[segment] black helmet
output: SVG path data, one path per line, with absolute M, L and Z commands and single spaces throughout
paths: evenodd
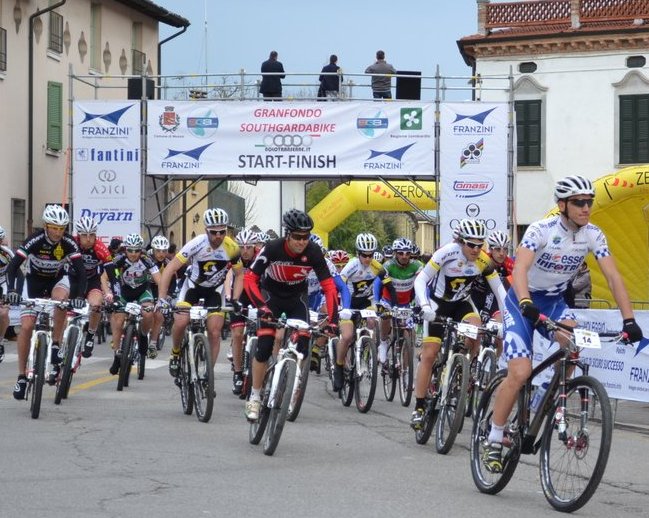
M 302 211 L 297 209 L 291 209 L 283 215 L 283 224 L 286 230 L 290 232 L 297 231 L 301 231 L 310 232 L 313 228 L 314 224 L 312 219 L 309 215 Z

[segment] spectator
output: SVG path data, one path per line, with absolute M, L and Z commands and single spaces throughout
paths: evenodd
M 278 56 L 277 51 L 271 51 L 268 60 L 263 62 L 261 66 L 262 79 L 260 87 L 260 91 L 265 99 L 280 100 L 282 96 L 282 86 L 281 79 L 285 78 L 284 69 L 282 63 L 277 60 Z M 271 75 L 264 75 L 266 74 L 273 74 Z
M 323 67 L 321 71 L 321 75 L 319 76 L 320 86 L 320 90 L 324 93 L 318 97 L 327 97 L 328 99 L 335 100 L 339 97 L 340 85 L 342 83 L 343 79 L 341 68 L 337 64 L 337 56 L 333 53 L 329 59 L 329 64 Z M 331 74 L 337 74 L 335 75 L 329 75 Z
M 376 53 L 376 57 L 377 61 L 373 64 L 367 67 L 365 71 L 366 74 L 382 74 L 380 75 L 373 75 L 372 78 L 371 83 L 374 99 L 391 99 L 391 78 L 387 74 L 397 74 L 396 69 L 390 64 L 385 61 L 385 52 L 379 49 Z

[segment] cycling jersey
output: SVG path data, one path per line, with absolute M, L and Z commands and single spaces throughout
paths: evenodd
M 188 263 L 186 278 L 193 286 L 210 287 L 219 287 L 224 283 L 227 272 L 230 268 L 237 270 L 242 268 L 239 248 L 235 241 L 226 235 L 222 243 L 215 250 L 211 246 L 207 234 L 201 234 L 190 241 L 180 250 L 176 256 L 183 265 Z
M 131 262 L 125 254 L 118 254 L 113 261 L 107 264 L 105 268 L 111 284 L 111 286 L 117 287 L 114 293 L 119 294 L 119 286 L 123 286 L 132 290 L 143 291 L 149 288 L 150 280 L 150 276 L 158 272 L 159 270 L 150 257 L 142 253 L 137 261 Z M 119 270 L 119 278 L 116 274 L 116 270 Z
M 109 250 L 100 240 L 96 240 L 94 245 L 88 249 L 80 249 L 81 256 L 83 261 L 87 279 L 91 279 L 97 277 L 102 273 L 104 265 L 112 260 L 112 257 Z M 79 248 L 79 237 L 76 235 L 75 240 Z M 74 276 L 74 272 L 70 271 L 71 276 Z
M 378 278 L 383 286 L 390 286 L 393 292 L 390 297 L 390 301 L 395 298 L 394 288 L 391 285 L 391 280 L 383 266 L 377 261 L 373 259 L 367 265 L 363 265 L 359 258 L 355 257 L 350 260 L 340 273 L 343 279 L 351 289 L 351 298 L 350 305 L 342 307 L 347 308 L 358 309 L 362 307 L 367 307 L 367 302 L 373 297 L 373 282 Z
M 487 282 L 484 276 L 479 276 L 473 282 L 471 288 L 471 298 L 479 312 L 483 322 L 486 323 L 496 311 L 500 309 L 497 304 L 497 299 L 489 284 Z M 498 274 L 505 290 L 509 289 L 510 283 L 509 278 L 513 270 L 514 261 L 510 257 L 506 257 L 504 261 L 499 264 L 491 259 L 493 267 Z
M 396 304 L 401 306 L 409 304 L 413 300 L 414 292 L 414 283 L 416 275 L 422 270 L 423 264 L 417 260 L 411 260 L 406 266 L 402 266 L 397 263 L 396 259 L 392 259 L 383 264 L 383 266 L 391 280 L 396 293 Z M 390 301 L 390 292 L 389 288 L 383 285 L 380 279 L 376 278 L 374 282 L 374 291 L 376 300 L 384 299 Z M 394 299 L 391 303 L 395 303 Z
M 157 261 L 154 256 L 151 249 L 147 254 L 150 259 L 156 266 L 161 275 L 163 272 L 165 267 L 169 264 L 170 260 L 166 257 L 161 261 Z M 168 293 L 174 293 L 176 288 L 176 280 L 175 276 L 171 278 L 170 283 L 168 290 Z M 158 288 L 157 284 L 153 283 L 151 285 L 151 290 L 154 298 L 158 300 Z
M 7 268 L 11 260 L 14 256 L 13 251 L 9 248 L 3 245 L 0 245 L 0 286 L 6 282 L 6 274 Z
M 324 295 L 322 291 L 320 283 L 313 269 L 309 274 L 307 279 L 308 291 L 308 301 L 309 309 L 313 311 L 318 311 L 324 302 Z M 343 307 L 349 307 L 350 295 L 347 286 L 340 275 L 334 263 L 325 256 L 325 260 L 335 284 L 339 297 L 339 303 L 342 303 Z

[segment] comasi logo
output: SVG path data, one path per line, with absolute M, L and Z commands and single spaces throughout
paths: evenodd
M 370 150 L 370 155 L 364 164 L 365 169 L 402 169 L 402 160 L 403 156 L 408 149 L 415 145 L 413 142 L 412 144 L 389 151 L 382 151 Z M 393 160 L 373 160 L 381 157 L 385 157 Z
M 206 149 L 215 142 L 211 142 L 211 143 L 195 148 L 187 150 L 178 150 L 168 149 L 168 155 L 162 160 L 161 165 L 163 169 L 196 169 L 200 168 L 200 160 L 201 156 Z M 186 157 L 192 159 L 191 161 L 184 159 Z
M 126 136 L 130 134 L 131 127 L 119 127 L 120 118 L 133 106 L 133 104 L 108 113 L 100 114 L 90 113 L 83 110 L 84 118 L 80 124 L 83 125 L 92 121 L 106 121 L 111 125 L 86 125 L 81 127 L 81 134 L 85 137 L 105 137 Z
M 482 196 L 490 192 L 495 186 L 491 180 L 475 175 L 463 175 L 462 179 L 453 180 L 453 190 L 457 198 L 473 198 Z
M 452 124 L 452 130 L 454 135 L 488 135 L 493 134 L 495 127 L 492 125 L 485 125 L 485 121 L 496 108 L 495 107 L 488 110 L 475 114 L 465 114 L 455 113 L 455 118 Z
M 368 138 L 375 138 L 381 136 L 387 131 L 389 124 L 389 119 L 382 111 L 366 110 L 358 115 L 356 123 L 356 127 L 360 134 Z

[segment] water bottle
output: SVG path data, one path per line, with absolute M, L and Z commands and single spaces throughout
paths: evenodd
M 530 407 L 533 412 L 537 412 L 546 392 L 549 384 L 545 382 L 538 386 L 533 395 L 530 405 Z

